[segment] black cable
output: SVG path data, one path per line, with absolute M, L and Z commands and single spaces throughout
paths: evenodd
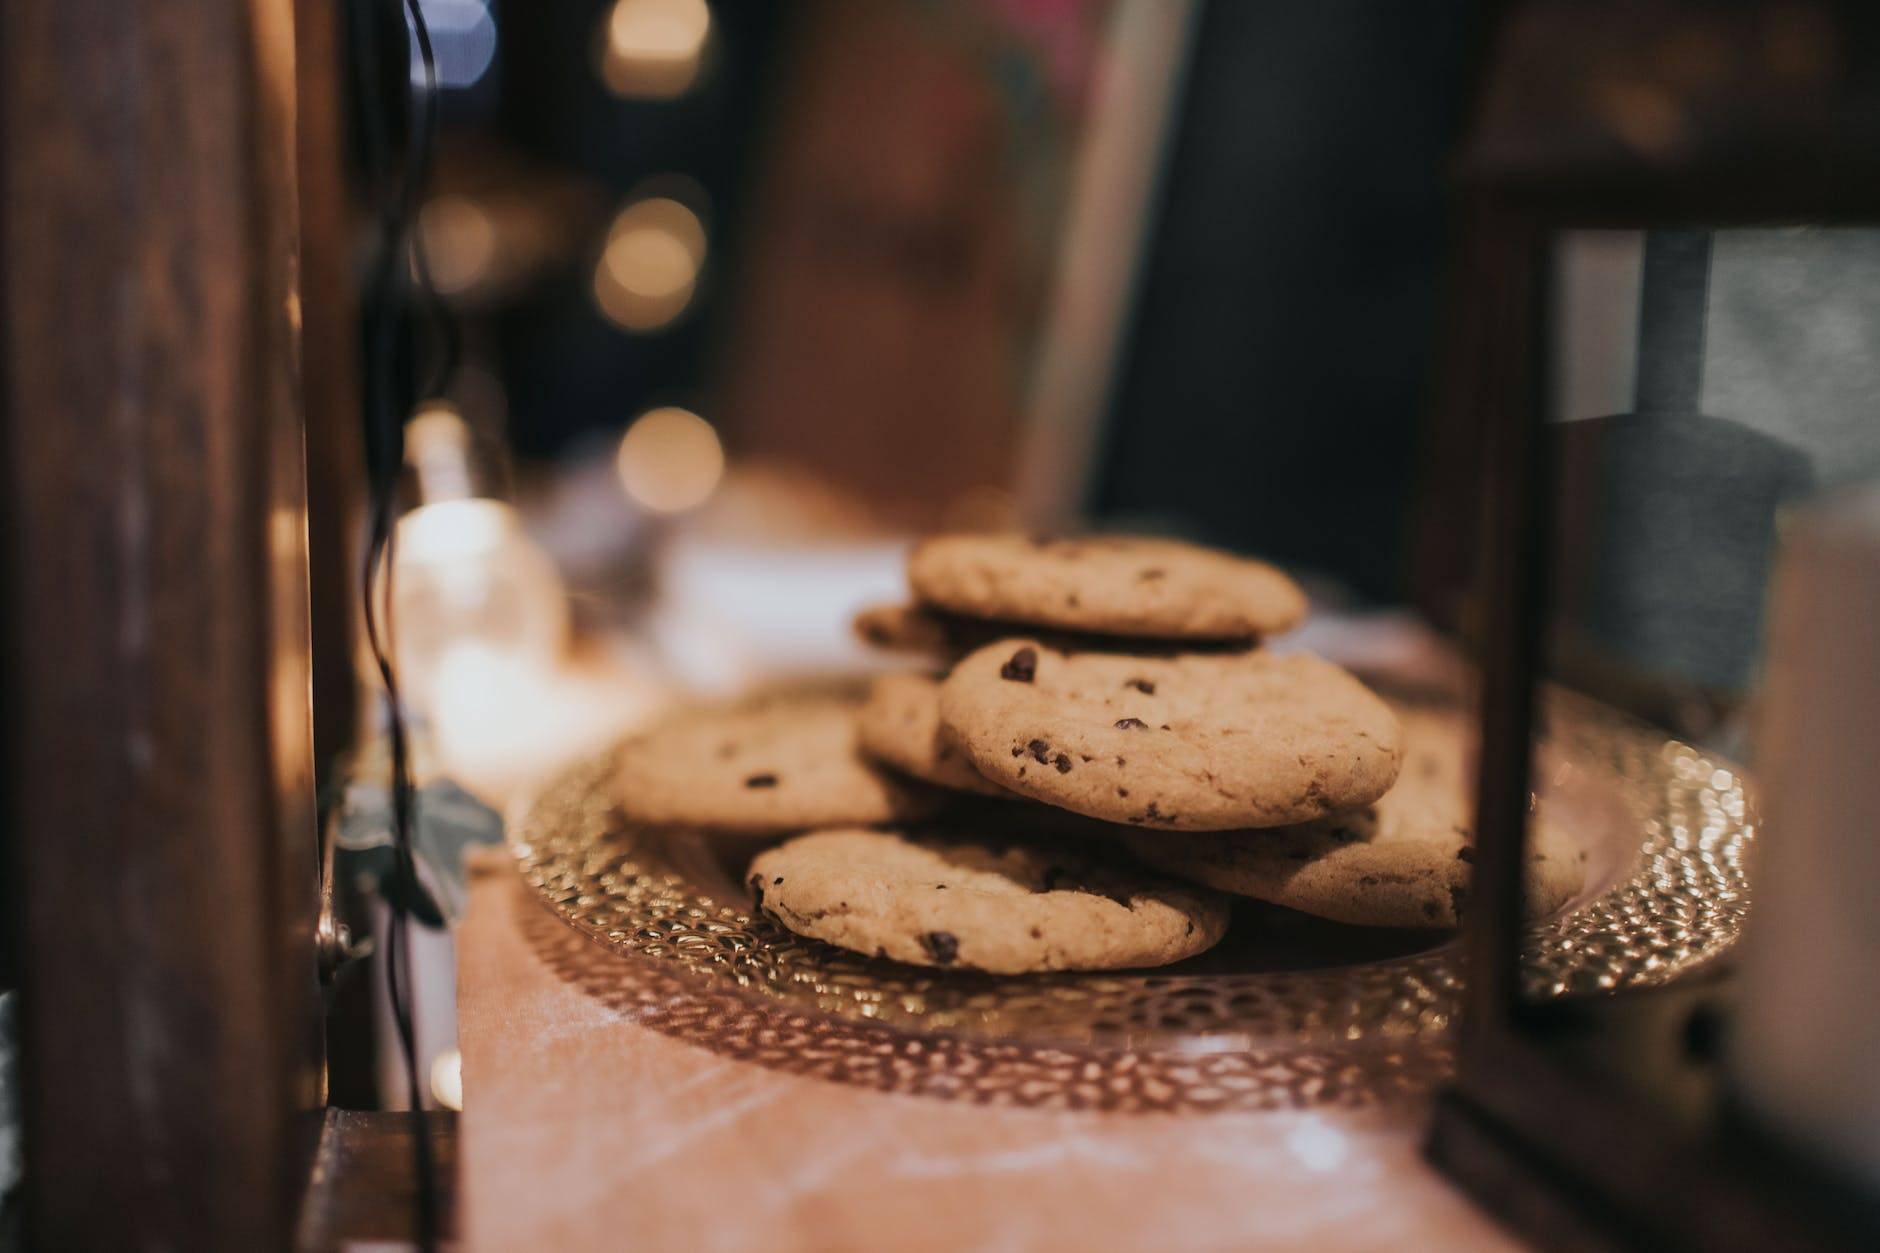
M 438 1237 L 438 1190 L 431 1144 L 427 1133 L 415 1032 L 407 902 L 416 898 L 419 886 L 412 844 L 416 794 L 411 773 L 406 718 L 395 665 L 394 594 L 397 500 L 403 464 L 404 421 L 413 406 L 416 346 L 407 319 L 417 282 L 416 302 L 435 328 L 441 351 L 423 396 L 442 396 L 456 367 L 457 337 L 433 284 L 416 227 L 438 126 L 438 85 L 434 50 L 417 0 L 381 0 L 358 24 L 364 155 L 373 197 L 379 207 L 382 244 L 369 277 L 365 303 L 365 426 L 370 503 L 363 589 L 366 637 L 384 691 L 390 758 L 395 892 L 387 895 L 389 911 L 383 969 L 406 1080 L 406 1093 L 413 1124 L 412 1146 L 419 1248 L 435 1249 Z M 417 101 L 401 100 L 410 123 L 401 162 L 390 140 L 383 88 L 390 75 L 379 37 L 395 29 L 404 37 L 390 42 L 401 53 L 398 81 L 409 84 L 412 44 L 423 70 Z

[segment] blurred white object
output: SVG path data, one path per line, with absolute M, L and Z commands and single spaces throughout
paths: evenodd
M 432 707 L 433 739 L 441 771 L 488 803 L 502 809 L 525 797 L 559 771 L 640 725 L 666 703 L 666 691 L 635 668 L 600 657 L 579 665 L 467 639 L 449 646 L 436 668 Z
M 787 546 L 678 537 L 661 557 L 659 606 L 648 625 L 651 641 L 683 686 L 729 694 L 754 683 L 785 678 L 858 672 L 881 662 L 860 644 L 849 625 L 854 612 L 866 605 L 906 599 L 905 541 Z
M 438 668 L 451 648 L 471 642 L 547 667 L 563 654 L 568 640 L 568 611 L 563 583 L 552 562 L 524 532 L 514 511 L 505 503 L 478 497 L 424 504 L 398 521 L 393 625 L 400 682 L 415 710 L 431 712 Z
M 1875 838 L 1874 769 L 1880 747 L 1880 484 L 1870 484 L 1796 511 L 1782 521 L 1772 599 L 1767 676 L 1756 757 L 1764 821 L 1755 849 L 1755 906 L 1743 947 L 1741 997 L 1731 1056 L 1732 1081 L 1748 1105 L 1783 1139 L 1880 1189 L 1880 1062 L 1880 914 L 1873 885 L 1880 881 L 1880 839 Z

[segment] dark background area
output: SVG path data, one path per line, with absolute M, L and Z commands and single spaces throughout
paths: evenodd
M 1471 6 L 1456 0 L 1410 6 L 1336 0 L 1312 5 L 1208 4 L 1198 33 L 1186 96 L 1108 425 L 1108 442 L 1090 505 L 1104 519 L 1156 521 L 1289 564 L 1338 576 L 1370 598 L 1401 599 L 1419 429 L 1432 381 L 1447 222 L 1442 177 L 1465 106 Z
M 1171 530 L 1329 576 L 1369 600 L 1402 600 L 1420 432 L 1433 374 L 1448 221 L 1442 181 L 1464 110 L 1476 6 L 1457 0 L 1406 6 L 1351 0 L 1297 6 L 1216 2 L 1201 10 L 1121 357 L 1085 504 L 1096 525 Z M 707 69 L 680 99 L 635 101 L 610 94 L 592 70 L 595 36 L 610 6 L 600 0 L 502 1 L 494 6 L 500 37 L 493 70 L 473 88 L 446 94 L 441 187 L 503 177 L 513 184 L 566 184 L 588 208 L 558 228 L 565 252 L 500 301 L 461 315 L 470 358 L 501 380 L 502 402 L 489 418 L 521 462 L 549 462 L 595 453 L 648 406 L 709 400 L 730 368 L 726 343 L 754 240 L 770 227 L 759 195 L 778 129 L 785 68 L 826 6 L 714 2 Z M 609 323 L 596 307 L 590 282 L 609 217 L 653 178 L 683 180 L 712 241 L 690 308 L 657 334 L 633 334 Z M 704 406 L 736 457 L 740 417 Z M 945 25 L 949 8 L 913 3 L 909 11 Z M 462 405 L 473 424 L 485 417 L 468 395 Z
M 526 301 L 502 311 L 495 325 L 508 395 L 510 445 L 522 457 L 554 457 L 593 437 L 610 436 L 647 404 L 689 400 L 710 373 L 728 275 L 734 273 L 751 175 L 768 133 L 765 125 L 778 57 L 789 30 L 792 6 L 739 0 L 714 4 L 709 62 L 696 88 L 673 100 L 622 99 L 610 94 L 591 70 L 593 35 L 609 6 L 601 0 L 505 0 L 500 9 L 504 82 L 495 132 L 516 149 L 592 181 L 612 206 L 650 176 L 677 176 L 691 182 L 714 243 L 694 306 L 677 324 L 657 335 L 631 335 L 611 325 L 596 311 L 589 284 L 591 257 L 552 277 Z

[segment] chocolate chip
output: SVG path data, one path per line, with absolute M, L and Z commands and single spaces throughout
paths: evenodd
M 773 881 L 773 886 L 781 885 L 784 881 L 783 876 L 776 876 Z
M 1118 797 L 1127 798 L 1129 795 L 1128 789 L 1120 787 L 1116 789 Z
M 744 787 L 755 789 L 776 787 L 778 783 L 778 778 L 775 774 L 767 773 L 761 773 L 747 777 L 744 781 Z
M 1040 939 L 1043 935 L 1042 928 L 1034 925 L 1030 930 L 1030 934 L 1033 939 Z
M 1144 820 L 1154 820 L 1161 817 L 1156 802 L 1150 801 L 1146 809 L 1144 815 Z
M 1138 718 L 1126 717 L 1118 720 L 1113 724 L 1116 729 L 1145 729 L 1147 724 Z
M 1460 887 L 1452 886 L 1449 890 L 1452 910 L 1458 922 L 1462 919 L 1464 908 L 1468 900 L 1468 894 L 1466 890 Z
M 1067 754 L 1060 752 L 1053 758 L 1053 763 L 1059 773 L 1068 773 L 1072 768 L 1071 760 Z
M 1022 756 L 1024 751 L 1023 746 L 1015 746 L 1011 751 L 1011 755 L 1015 758 Z
M 1465 846 L 1458 851 L 1457 858 L 1467 863 L 1471 864 L 1475 864 L 1475 850 L 1471 847 Z
M 1138 576 L 1138 581 L 1153 581 L 1165 577 L 1165 570 L 1158 568 L 1148 568 L 1140 572 Z
M 958 940 L 952 933 L 940 931 L 932 931 L 923 934 L 920 938 L 922 946 L 937 964 L 944 965 L 951 964 L 958 956 Z
M 1034 682 L 1037 663 L 1037 654 L 1035 649 L 1030 647 L 1022 647 L 1001 668 L 1000 675 L 1002 679 L 1027 683 Z
M 1041 764 L 1050 764 L 1049 745 L 1045 741 L 1038 739 L 1033 739 L 1027 746 L 1034 760 Z
M 764 890 L 761 875 L 753 875 L 749 882 L 755 898 L 754 905 L 757 910 L 762 910 L 764 901 Z
M 1139 678 L 1128 679 L 1125 686 L 1136 690 L 1144 694 L 1154 695 L 1157 687 L 1153 682 Z
M 1169 724 L 1160 724 L 1160 729 L 1166 731 L 1171 729 Z

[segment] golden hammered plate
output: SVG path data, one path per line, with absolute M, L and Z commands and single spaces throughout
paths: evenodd
M 848 1023 L 943 1040 L 956 1063 L 961 1048 L 1005 1046 L 1014 1060 L 1026 1050 L 1067 1050 L 1046 1086 L 1076 1081 L 1081 1058 L 1110 1056 L 1098 1070 L 1114 1079 L 1116 1054 L 1183 1059 L 1172 1082 L 1203 1092 L 1237 1076 L 1245 1092 L 1286 1091 L 1292 1100 L 1374 1095 L 1378 1085 L 1420 1089 L 1448 1065 L 1444 1037 L 1459 1004 L 1462 953 L 1451 935 L 1345 927 L 1246 901 L 1227 939 L 1215 951 L 1158 971 L 1001 977 L 912 967 L 860 956 L 789 932 L 751 911 L 742 870 L 761 843 L 639 828 L 624 822 L 614 803 L 611 751 L 572 769 L 538 799 L 514 836 L 523 876 L 561 920 L 620 955 L 654 962 L 703 998 L 728 993 L 807 1023 Z M 1713 960 L 1735 940 L 1748 904 L 1743 862 L 1754 827 L 1743 781 L 1728 764 L 1582 698 L 1555 691 L 1546 702 L 1547 729 L 1536 755 L 1539 821 L 1563 824 L 1589 852 L 1588 888 L 1560 913 L 1529 928 L 1522 964 L 1526 992 L 1541 999 L 1665 983 Z M 1458 735 L 1469 725 L 1444 698 Z

